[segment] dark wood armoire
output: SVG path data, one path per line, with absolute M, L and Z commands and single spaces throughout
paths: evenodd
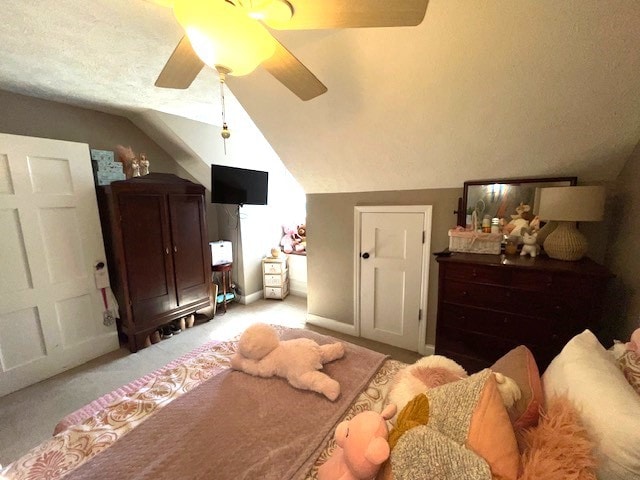
M 119 304 L 121 317 L 117 325 L 122 338 L 126 338 L 130 351 L 134 352 L 143 347 L 146 338 L 162 325 L 204 309 L 211 315 L 213 303 L 211 291 L 211 264 L 207 233 L 203 186 L 170 174 L 153 173 L 142 177 L 114 182 L 110 186 L 97 187 L 102 227 L 110 274 L 111 285 Z

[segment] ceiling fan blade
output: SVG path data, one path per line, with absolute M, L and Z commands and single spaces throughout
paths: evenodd
M 429 0 L 290 0 L 294 11 L 293 17 L 288 22 L 267 22 L 272 28 L 293 30 L 302 29 L 318 29 L 374 27 L 415 26 L 423 22 Z
M 180 89 L 187 89 L 203 68 L 204 64 L 194 51 L 186 35 L 180 41 L 164 67 L 155 83 L 157 87 Z
M 328 88 L 319 81 L 315 75 L 305 66 L 279 42 L 274 38 L 276 44 L 276 48 L 275 52 L 271 58 L 262 63 L 263 67 L 285 86 L 304 101 L 312 99 L 326 92 Z

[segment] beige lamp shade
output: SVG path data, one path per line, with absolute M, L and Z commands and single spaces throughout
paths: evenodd
M 600 221 L 603 219 L 605 198 L 605 189 L 600 186 L 569 186 L 565 187 L 555 187 L 541 188 L 538 212 L 538 216 L 542 220 L 569 221 L 577 222 L 586 221 Z
M 543 245 L 545 251 L 549 257 L 566 261 L 574 261 L 579 260 L 587 253 L 588 245 L 586 238 L 576 229 L 575 222 L 596 221 L 602 220 L 604 212 L 605 191 L 603 187 L 595 186 L 571 186 L 569 187 L 552 187 L 540 189 L 540 201 L 538 215 L 541 219 L 551 222 L 557 222 L 557 226 L 545 239 Z

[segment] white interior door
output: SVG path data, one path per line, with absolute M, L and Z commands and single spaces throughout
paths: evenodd
M 96 288 L 93 273 L 95 264 L 105 259 L 88 146 L 78 143 L 0 134 L 0 344 L 0 397 L 82 363 L 119 347 L 115 326 L 103 326 L 101 292 Z
M 367 338 L 413 351 L 422 351 L 425 343 L 426 327 L 426 308 L 428 268 L 428 241 L 430 237 L 431 206 L 407 206 L 403 207 L 356 207 L 356 224 L 360 226 L 356 234 L 356 250 L 359 275 L 359 308 L 355 308 L 360 318 L 360 331 L 362 336 Z

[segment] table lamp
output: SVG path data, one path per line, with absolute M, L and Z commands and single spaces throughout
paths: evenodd
M 557 228 L 547 236 L 543 244 L 545 252 L 552 258 L 567 261 L 575 261 L 580 259 L 586 254 L 588 247 L 587 239 L 576 229 L 576 222 L 595 221 L 602 221 L 604 212 L 605 190 L 602 186 L 569 186 L 567 187 L 549 187 L 540 189 L 540 200 L 538 215 L 541 220 L 554 221 L 558 224 Z

